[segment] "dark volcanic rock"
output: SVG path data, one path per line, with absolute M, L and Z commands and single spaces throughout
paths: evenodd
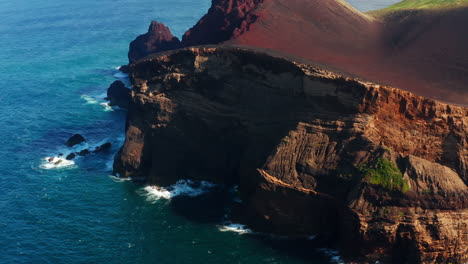
M 129 101 L 130 101 L 131 94 L 131 90 L 127 88 L 126 88 L 124 83 L 118 80 L 119 81 L 114 81 L 110 86 L 107 91 L 107 100 L 109 100 L 111 106 L 118 106 L 122 108 L 128 108 Z
M 111 143 L 107 142 L 95 148 L 96 149 L 91 152 L 95 153 L 98 153 L 104 151 L 105 151 L 111 148 Z
M 128 75 L 129 71 L 129 66 L 127 65 L 123 65 L 119 67 L 119 71 L 124 72 L 122 73 L 127 73 Z
M 75 153 L 71 153 L 67 155 L 66 158 L 67 160 L 71 160 L 75 158 L 76 156 L 76 154 Z
M 90 152 L 88 149 L 83 149 L 85 150 L 81 150 L 81 151 L 76 153 L 76 154 L 81 156 L 85 156 L 91 153 Z
M 169 50 L 176 49 L 180 47 L 180 40 L 176 37 L 174 37 L 168 28 L 164 24 L 152 21 L 150 25 L 147 33 L 139 36 L 133 41 L 130 44 L 129 52 L 128 54 L 129 62 L 132 63 L 150 54 L 163 51 Z
M 85 140 L 83 136 L 79 134 L 75 134 L 67 140 L 66 145 L 70 147 L 72 147 L 83 142 L 85 142 Z
M 213 46 L 184 49 L 148 57 L 130 66 L 130 77 L 133 83 L 133 92 L 127 123 L 126 140 L 115 160 L 114 171 L 124 177 L 146 177 L 148 183 L 166 186 L 182 179 L 206 180 L 229 185 L 238 184 L 246 223 L 257 230 L 291 236 L 308 236 L 315 234 L 331 237 L 339 241 L 345 257 L 351 260 L 380 261 L 389 262 L 392 258 L 398 263 L 463 263 L 468 261 L 468 145 L 468 109 L 435 101 L 394 88 L 352 78 L 306 62 L 243 48 Z M 389 187 L 394 181 L 389 175 L 406 184 L 406 188 L 394 189 Z M 387 167 L 378 167 L 379 161 L 387 161 Z

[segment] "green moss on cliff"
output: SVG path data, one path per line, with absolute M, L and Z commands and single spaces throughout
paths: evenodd
M 370 183 L 375 185 L 379 185 L 386 189 L 393 191 L 398 191 L 405 192 L 409 191 L 409 186 L 407 180 L 403 179 L 403 175 L 399 169 L 395 165 L 392 161 L 384 158 L 379 158 L 376 163 L 373 167 L 362 166 L 358 169 L 364 174 L 364 180 Z

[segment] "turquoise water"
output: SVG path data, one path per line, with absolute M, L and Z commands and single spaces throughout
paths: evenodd
M 125 111 L 102 106 L 107 86 L 119 76 L 115 67 L 127 63 L 126 55 L 129 42 L 147 29 L 150 20 L 157 19 L 170 27 L 174 34 L 180 36 L 207 11 L 210 0 L 78 0 L 20 0 L 12 1 L 0 0 L 0 144 L 0 263 L 261 263 L 328 263 L 331 258 L 319 249 L 315 250 L 298 243 L 257 235 L 222 232 L 223 220 L 211 215 L 219 206 L 204 206 L 201 202 L 185 206 L 149 195 L 143 186 L 110 177 L 112 160 L 123 139 Z M 74 133 L 80 133 L 86 137 L 88 146 L 92 147 L 107 141 L 113 144 L 111 151 L 76 159 L 74 165 L 48 168 L 44 159 L 70 150 L 63 145 L 66 139 Z

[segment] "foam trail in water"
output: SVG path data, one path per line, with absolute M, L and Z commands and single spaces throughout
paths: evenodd
M 73 161 L 64 159 L 65 158 L 59 157 L 45 157 L 44 160 L 43 164 L 40 165 L 41 168 L 46 169 L 54 169 L 58 168 L 71 167 L 75 165 L 75 164 Z
M 113 109 L 109 104 L 108 102 L 102 102 L 104 103 L 100 103 L 100 105 L 104 106 L 104 111 L 113 111 Z
M 218 230 L 222 232 L 234 232 L 240 234 L 246 234 L 253 233 L 253 231 L 252 230 L 245 227 L 245 225 L 227 222 L 226 224 L 218 227 Z
M 180 196 L 184 196 L 195 197 L 203 194 L 213 189 L 217 185 L 204 181 L 197 182 L 189 180 L 179 180 L 176 184 L 166 187 L 151 186 L 147 186 L 143 188 L 143 195 L 147 196 L 147 201 L 154 202 L 161 199 L 166 199 L 168 200 L 174 197 Z
M 98 104 L 104 107 L 104 111 L 109 112 L 107 111 L 112 111 L 114 110 L 112 106 L 110 106 L 108 101 L 105 100 L 106 96 L 105 94 L 103 94 L 96 96 L 82 95 L 81 98 L 85 100 L 87 104 Z
M 113 74 L 113 78 L 114 77 L 118 79 L 126 79 L 128 78 L 128 74 L 124 73 L 119 70 L 117 72 Z
M 96 104 L 98 103 L 98 99 L 87 95 L 82 95 L 79 97 L 85 100 L 87 104 Z
M 317 250 L 318 251 L 329 257 L 330 257 L 330 259 L 331 263 L 338 264 L 345 264 L 345 263 L 339 254 L 339 252 L 335 250 L 328 248 L 322 248 Z

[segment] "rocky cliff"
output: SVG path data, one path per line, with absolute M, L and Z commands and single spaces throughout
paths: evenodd
M 130 77 L 133 85 L 132 98 L 129 108 L 125 143 L 115 160 L 114 171 L 124 177 L 144 178 L 149 184 L 170 185 L 181 179 L 207 180 L 228 185 L 238 185 L 243 204 L 243 221 L 257 230 L 292 236 L 320 235 L 337 241 L 347 259 L 361 261 L 378 260 L 399 263 L 436 263 L 445 262 L 462 263 L 468 260 L 468 154 L 467 135 L 468 109 L 431 100 L 401 90 L 356 79 L 304 61 L 265 51 L 225 46 L 207 46 L 167 52 L 149 56 L 130 66 Z

